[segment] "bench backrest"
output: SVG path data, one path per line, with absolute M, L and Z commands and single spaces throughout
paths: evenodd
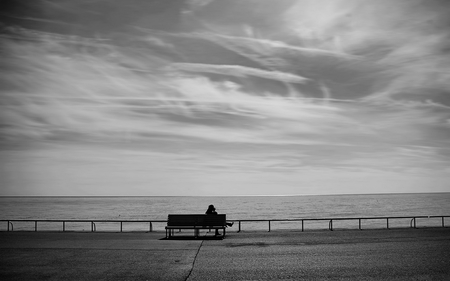
M 224 214 L 211 215 L 201 214 L 168 214 L 168 220 L 167 225 L 170 226 L 224 226 L 226 223 L 226 215 Z

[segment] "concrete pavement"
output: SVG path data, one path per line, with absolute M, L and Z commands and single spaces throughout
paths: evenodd
M 417 280 L 443 280 L 450 279 L 450 228 L 435 228 L 433 229 L 410 229 L 297 232 L 298 231 L 252 232 L 230 232 L 224 240 L 216 240 L 208 234 L 202 239 L 190 239 L 191 231 L 184 237 L 177 234 L 178 240 L 164 240 L 165 232 L 139 233 L 9 232 L 0 232 L 0 280 L 203 280 Z
M 201 243 L 199 240 L 158 240 L 164 237 L 164 233 L 84 233 L 40 232 L 2 232 L 0 236 L 0 280 L 184 280 L 191 269 L 196 254 Z
M 234 235 L 223 241 L 205 241 L 202 246 L 197 258 L 189 280 L 450 280 L 450 233 L 449 229 L 420 230 L 405 229 L 405 230 L 342 231 L 309 233 L 295 232 L 257 233 L 241 235 Z

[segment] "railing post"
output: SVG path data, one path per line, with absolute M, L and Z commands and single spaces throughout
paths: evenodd
M 333 231 L 333 220 L 331 219 L 329 223 L 329 230 L 332 231 Z
M 268 221 L 269 227 L 269 233 L 271 230 L 271 221 L 270 220 Z
M 302 218 L 302 232 L 304 232 L 304 220 Z
M 150 223 L 149 230 L 151 233 L 153 230 L 152 222 L 148 222 Z
M 63 221 L 63 232 L 65 232 L 65 221 Z
M 359 230 L 363 230 L 361 228 L 361 218 L 359 218 Z
M 414 216 L 411 220 L 410 225 L 411 228 L 416 228 L 416 219 Z
M 36 219 L 35 224 L 35 232 L 37 232 L 37 225 L 38 221 Z
M 123 223 L 121 220 L 120 225 L 120 232 L 122 232 L 123 228 Z
M 444 220 L 444 216 L 442 216 L 442 227 L 444 228 L 445 227 Z
M 239 227 L 238 232 L 241 232 L 241 221 L 239 219 Z
M 389 229 L 389 218 L 385 218 L 387 219 L 387 229 Z

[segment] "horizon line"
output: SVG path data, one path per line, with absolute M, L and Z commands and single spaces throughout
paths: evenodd
M 312 196 L 331 196 L 360 195 L 395 195 L 418 194 L 441 194 L 450 193 L 450 191 L 432 191 L 428 192 L 392 192 L 388 193 L 384 192 L 380 193 L 340 193 L 318 194 L 292 194 L 270 195 L 266 195 L 264 194 L 260 195 L 254 194 L 256 195 L 0 195 L 0 198 L 53 198 L 102 198 L 125 197 L 289 197 Z

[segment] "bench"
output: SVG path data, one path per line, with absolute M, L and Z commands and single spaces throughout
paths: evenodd
M 194 230 L 194 237 L 197 238 L 201 229 L 223 229 L 223 237 L 225 237 L 226 221 L 226 214 L 209 215 L 205 214 L 169 214 L 168 217 L 166 229 L 166 238 L 171 238 L 174 234 L 175 229 L 192 229 Z

